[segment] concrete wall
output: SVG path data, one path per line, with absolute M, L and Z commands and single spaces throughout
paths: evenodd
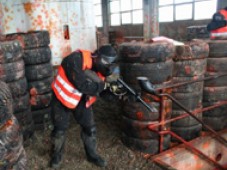
M 179 21 L 168 23 L 160 23 L 160 35 L 169 37 L 176 40 L 182 41 L 187 40 L 187 27 L 191 26 L 195 26 L 206 25 L 208 24 L 210 20 L 202 20 L 200 21 Z
M 94 17 L 93 0 L 0 0 L 0 34 L 6 34 L 22 32 L 27 33 L 25 32 L 36 30 L 48 30 L 50 34 L 51 41 L 50 46 L 52 53 L 52 63 L 55 65 L 59 65 L 63 57 L 74 51 L 79 48 L 90 50 L 92 51 L 96 49 L 96 29 L 94 21 Z M 67 25 L 69 29 L 69 39 L 65 38 L 64 33 L 64 26 Z
M 167 23 L 160 23 L 160 35 L 165 36 L 172 38 L 176 40 L 186 40 L 187 32 L 187 28 L 188 26 L 199 25 L 206 25 L 208 24 L 210 20 L 203 20 L 199 21 L 179 21 Z M 123 37 L 131 37 L 137 39 L 140 37 L 143 37 L 143 25 L 131 25 L 129 26 L 124 26 L 112 27 L 111 26 L 110 31 L 115 32 L 115 36 L 116 35 L 118 40 L 121 41 L 126 39 Z

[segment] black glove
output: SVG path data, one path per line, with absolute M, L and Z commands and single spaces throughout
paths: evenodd
M 122 95 L 126 94 L 127 91 L 126 90 L 121 84 L 116 81 L 112 81 L 114 82 L 110 82 L 109 85 L 109 90 L 115 95 Z

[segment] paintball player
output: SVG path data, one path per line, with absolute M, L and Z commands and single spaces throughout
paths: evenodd
M 214 13 L 211 21 L 207 26 L 207 30 L 210 32 L 211 38 L 218 38 L 220 37 L 227 38 L 227 7 L 226 7 L 222 9 L 221 9 L 217 12 L 215 14 Z
M 81 136 L 84 146 L 87 158 L 88 161 L 98 166 L 103 167 L 107 165 L 106 161 L 97 154 L 96 149 L 96 127 L 93 116 L 92 105 L 95 101 L 97 96 L 103 91 L 108 83 L 105 83 L 105 77 L 111 75 L 112 71 L 110 64 L 114 62 L 117 56 L 116 51 L 110 45 L 106 45 L 101 47 L 93 53 L 85 50 L 78 50 L 65 57 L 62 62 L 55 79 L 52 84 L 53 93 L 52 110 L 52 119 L 54 127 L 52 134 L 52 152 L 50 164 L 51 168 L 59 168 L 62 159 L 64 147 L 66 131 L 68 127 L 70 118 L 70 113 L 74 113 L 72 114 L 81 127 Z
M 0 170 L 27 170 L 27 160 L 25 151 L 23 145 L 23 138 L 22 134 L 21 129 L 17 120 L 13 114 L 13 101 L 10 90 L 7 85 L 7 84 L 1 81 L 0 82 L 0 88 L 1 86 L 0 93 Z

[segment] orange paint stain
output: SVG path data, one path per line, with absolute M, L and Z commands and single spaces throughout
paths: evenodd
M 137 112 L 136 115 L 138 120 L 141 120 L 143 117 L 143 112 Z
M 39 15 L 37 17 L 36 23 L 37 21 L 37 25 L 42 26 L 43 26 L 43 22 L 42 17 L 43 16 Z
M 204 148 L 202 149 L 206 149 L 209 148 L 209 142 L 205 142 L 202 147 Z
M 185 66 L 185 71 L 188 75 L 189 74 L 191 73 L 191 69 L 190 66 Z
M 24 3 L 23 5 L 24 9 L 27 14 L 31 14 L 32 12 L 32 3 L 27 2 L 29 3 Z
M 16 28 L 17 33 L 18 32 L 21 32 L 20 28 Z
M 4 8 L 5 12 L 9 12 L 9 8 L 5 6 Z

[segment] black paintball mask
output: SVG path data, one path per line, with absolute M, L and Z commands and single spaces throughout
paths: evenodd
M 96 71 L 101 73 L 104 77 L 111 75 L 116 66 L 117 65 L 113 63 L 116 61 L 117 57 L 117 53 L 115 49 L 110 45 L 106 45 L 102 46 L 97 50 L 95 52 L 92 56 L 93 56 L 93 69 Z

